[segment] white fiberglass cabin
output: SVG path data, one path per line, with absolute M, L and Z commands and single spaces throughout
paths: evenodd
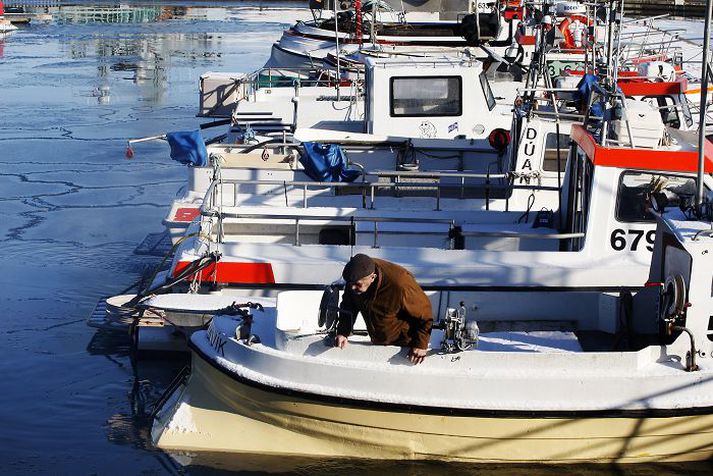
M 363 131 L 370 134 L 422 138 L 449 138 L 484 139 L 496 128 L 509 128 L 511 120 L 510 105 L 516 94 L 515 84 L 508 83 L 509 87 L 499 84 L 504 91 L 498 92 L 510 100 L 506 105 L 499 106 L 488 77 L 481 61 L 445 57 L 429 59 L 394 58 L 384 59 L 366 58 L 365 127 Z
M 491 83 L 481 62 L 464 53 L 429 57 L 398 56 L 382 58 L 366 57 L 365 62 L 365 79 L 338 86 L 328 77 L 300 77 L 298 72 L 261 70 L 251 75 L 219 75 L 209 73 L 201 78 L 202 98 L 200 116 L 223 117 L 230 111 L 234 128 L 243 139 L 248 128 L 254 136 L 283 136 L 283 133 L 303 129 L 303 134 L 338 140 L 350 134 L 369 134 L 383 137 L 469 139 L 482 140 L 495 128 L 502 127 L 509 129 L 511 118 L 511 105 L 516 93 L 516 85 L 511 82 Z

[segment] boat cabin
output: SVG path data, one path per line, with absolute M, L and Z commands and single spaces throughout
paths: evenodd
M 509 111 L 497 110 L 497 100 L 481 62 L 466 58 L 387 58 L 383 59 L 367 57 L 365 61 L 366 70 L 365 93 L 365 132 L 371 134 L 424 138 L 485 138 L 495 127 L 509 127 L 510 118 Z

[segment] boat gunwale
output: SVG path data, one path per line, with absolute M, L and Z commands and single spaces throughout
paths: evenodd
M 333 395 L 320 394 L 262 383 L 241 375 L 222 365 L 196 345 L 191 337 L 187 344 L 193 354 L 192 359 L 199 358 L 227 376 L 244 385 L 270 393 L 304 400 L 310 403 L 346 406 L 358 409 L 444 416 L 465 417 L 541 419 L 566 419 L 613 418 L 632 418 L 636 419 L 686 417 L 713 414 L 713 406 L 661 409 L 655 408 L 633 409 L 569 410 L 518 410 L 446 407 L 390 402 L 381 402 L 357 399 Z

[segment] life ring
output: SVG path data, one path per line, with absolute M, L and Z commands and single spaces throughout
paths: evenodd
M 580 44 L 578 45 L 573 32 L 570 26 L 577 21 L 586 26 L 587 27 L 591 26 L 593 23 L 591 19 L 583 15 L 575 14 L 565 18 L 558 26 L 558 27 L 564 38 L 564 40 L 560 45 L 566 49 L 573 49 L 575 50 L 580 49 L 584 46 L 583 41 L 584 35 L 580 39 Z

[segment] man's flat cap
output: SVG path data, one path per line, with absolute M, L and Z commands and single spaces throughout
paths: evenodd
M 347 283 L 355 282 L 374 273 L 375 271 L 375 263 L 370 257 L 364 254 L 357 254 L 351 258 L 344 268 L 342 276 Z

